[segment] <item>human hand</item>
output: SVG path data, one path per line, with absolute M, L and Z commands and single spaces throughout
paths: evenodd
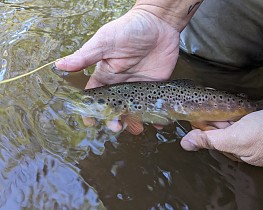
M 132 9 L 124 16 L 101 27 L 93 37 L 80 49 L 73 54 L 56 63 L 56 68 L 68 71 L 76 71 L 81 70 L 93 64 L 97 63 L 97 67 L 88 82 L 86 88 L 92 88 L 108 84 L 118 83 L 122 82 L 139 81 L 165 80 L 169 78 L 175 66 L 178 57 L 179 47 L 179 32 L 173 27 L 163 20 L 154 15 L 149 12 L 139 9 Z
M 197 129 L 191 131 L 185 136 L 183 138 L 181 142 L 181 146 L 188 151 L 196 151 L 203 148 L 208 149 L 212 149 L 232 154 L 236 156 L 245 162 L 252 165 L 259 166 L 263 166 L 263 110 L 254 112 L 245 116 L 238 121 L 232 124 L 221 123 L 219 124 L 214 124 L 215 127 L 219 127 L 219 129 L 204 131 Z

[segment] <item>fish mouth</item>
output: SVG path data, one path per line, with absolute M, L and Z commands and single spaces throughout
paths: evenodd
M 99 119 L 105 119 L 109 117 L 109 114 L 104 114 L 106 113 L 102 112 L 96 108 L 92 105 L 87 105 L 82 103 L 78 103 L 70 101 L 65 101 L 64 104 L 64 106 L 69 113 L 72 113 L 80 115 L 83 117 L 93 117 Z
M 84 100 L 82 94 L 78 93 L 72 93 L 64 102 L 64 106 L 68 113 L 69 114 L 75 114 L 80 115 L 83 117 L 93 117 L 99 119 L 105 119 L 109 118 L 111 114 L 111 110 L 109 109 L 107 109 L 107 107 L 101 104 L 95 103 L 83 103 L 83 100 L 87 101 L 87 99 L 94 99 L 91 97 L 85 96 L 85 98 Z

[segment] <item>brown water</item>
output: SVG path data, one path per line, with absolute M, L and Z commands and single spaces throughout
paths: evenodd
M 124 131 L 118 136 L 114 135 L 101 123 L 92 128 L 86 128 L 82 123 L 81 117 L 69 112 L 65 107 L 59 95 L 65 95 L 74 88 L 83 88 L 88 78 L 82 73 L 56 75 L 49 67 L 30 76 L 1 86 L 0 97 L 0 209 L 153 209 L 263 209 L 263 180 L 263 169 L 232 161 L 215 152 L 201 151 L 192 153 L 183 151 L 179 144 L 181 129 L 177 124 L 158 132 L 150 125 L 146 126 L 145 132 L 139 136 L 133 136 Z M 47 0 L 8 0 L 0 2 L 0 80 L 22 74 L 53 60 L 73 52 L 89 39 L 101 25 L 119 16 L 129 9 L 133 2 L 127 1 Z M 194 79 L 202 84 L 220 89 L 229 89 L 245 93 L 255 98 L 262 98 L 263 75 L 261 69 L 250 71 L 228 71 L 189 57 L 182 54 L 173 77 L 186 77 Z

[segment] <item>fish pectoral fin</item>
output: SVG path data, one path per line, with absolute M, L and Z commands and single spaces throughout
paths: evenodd
M 218 129 L 209 124 L 209 122 L 203 121 L 192 121 L 190 122 L 192 127 L 192 128 L 196 129 L 197 128 L 204 131 L 211 130 L 213 130 Z
M 134 135 L 138 135 L 143 132 L 144 128 L 143 129 L 143 124 L 140 117 L 137 115 L 127 114 L 129 115 L 125 115 L 121 116 L 121 121 L 126 124 L 126 130 L 132 134 Z

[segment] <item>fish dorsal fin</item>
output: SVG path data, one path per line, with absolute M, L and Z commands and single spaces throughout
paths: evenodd
M 132 134 L 134 135 L 138 135 L 143 132 L 144 128 L 143 129 L 143 124 L 140 117 L 137 115 L 131 114 L 127 114 L 129 115 L 124 115 L 121 117 L 121 121 L 126 124 L 126 130 Z

